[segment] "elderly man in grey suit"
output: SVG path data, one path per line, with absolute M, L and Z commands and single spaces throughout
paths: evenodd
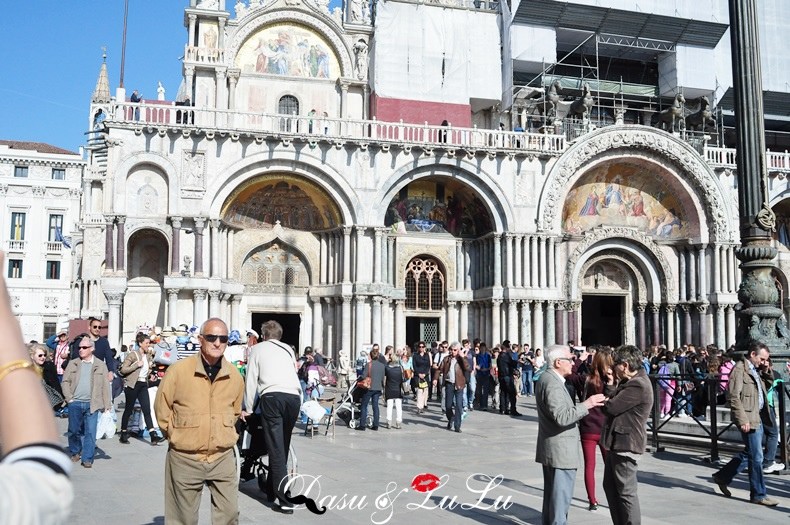
M 603 405 L 606 396 L 598 394 L 589 397 L 582 403 L 576 406 L 565 386 L 565 378 L 571 374 L 574 359 L 569 346 L 556 345 L 549 347 L 546 355 L 547 369 L 538 380 L 535 391 L 539 425 L 536 456 L 536 462 L 543 464 L 544 492 L 542 511 L 542 525 L 561 525 L 567 523 L 567 516 L 572 497 L 576 471 L 581 462 L 580 440 L 577 422 L 588 413 L 591 408 Z

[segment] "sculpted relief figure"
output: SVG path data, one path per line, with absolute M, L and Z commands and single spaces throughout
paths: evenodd
M 364 40 L 360 39 L 354 46 L 354 50 L 356 57 L 357 78 L 361 80 L 366 78 L 368 65 L 368 45 Z

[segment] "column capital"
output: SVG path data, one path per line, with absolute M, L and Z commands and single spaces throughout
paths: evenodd
M 224 301 L 230 301 L 232 297 L 232 295 L 227 293 L 223 294 L 222 293 L 221 300 Z
M 504 302 L 500 299 L 492 299 L 491 301 L 491 305 L 494 307 L 499 307 Z
M 343 235 L 346 236 L 350 236 L 352 232 L 352 226 L 343 226 L 342 229 Z
M 500 241 L 502 237 L 502 234 L 497 232 L 496 231 L 493 235 L 494 240 L 496 241 Z
M 579 301 L 567 301 L 566 304 L 566 309 L 570 311 L 574 311 L 578 310 L 581 306 L 581 302 Z
M 192 65 L 185 65 L 184 67 L 185 75 L 190 77 L 194 75 L 195 69 L 196 68 Z
M 125 222 L 127 217 L 124 215 L 116 215 L 115 218 L 116 222 L 117 222 L 120 224 L 124 224 Z
M 638 312 L 643 313 L 646 311 L 647 305 L 646 303 L 642 303 L 640 302 L 635 305 Z
M 723 311 L 726 307 L 727 305 L 719 303 L 715 303 L 717 304 L 713 305 L 717 313 Z
M 104 217 L 107 224 L 110 225 L 114 224 L 116 217 L 115 215 L 105 215 Z
M 383 297 L 377 296 L 376 296 L 372 298 L 372 302 L 374 306 L 379 306 L 379 307 L 385 302 L 389 302 L 389 299 Z
M 364 304 L 366 300 L 365 296 L 354 296 L 353 299 L 355 304 L 358 306 L 361 304 Z
M 124 292 L 105 292 L 106 298 L 110 306 L 120 306 L 123 300 Z
M 179 288 L 168 288 L 166 291 L 168 296 L 177 296 L 179 293 L 181 289 Z
M 197 15 L 195 14 L 188 14 L 188 19 L 190 23 L 195 23 L 197 19 Z
M 350 303 L 352 296 L 350 295 L 343 295 L 336 299 L 338 299 L 338 300 L 341 304 Z
M 242 298 L 238 295 L 233 295 L 231 298 L 231 302 L 235 305 L 241 304 L 240 303 Z
M 446 304 L 448 308 L 455 308 L 455 307 L 457 303 L 456 301 L 450 301 L 448 300 Z
M 202 234 L 202 232 L 205 227 L 207 219 L 204 217 L 194 217 L 193 222 L 194 220 L 194 230 L 197 235 L 199 231 L 200 233 L 198 234 Z
M 195 300 L 205 300 L 207 295 L 207 290 L 203 289 L 197 289 L 193 290 L 193 296 Z
M 464 308 L 468 308 L 470 301 L 460 301 L 461 306 Z
M 678 305 L 684 313 L 688 313 L 690 310 L 690 304 L 686 303 L 684 303 L 679 305 Z
M 673 313 L 676 311 L 677 305 L 675 304 L 665 304 L 664 307 L 667 313 Z
M 547 308 L 554 308 L 557 303 L 558 305 L 558 301 L 554 300 L 547 300 L 546 302 Z
M 183 217 L 181 216 L 171 216 L 169 217 L 172 227 L 177 228 L 181 228 L 182 220 L 183 222 Z
M 229 68 L 227 71 L 227 76 L 230 81 L 234 83 L 237 82 L 240 77 L 240 73 L 241 73 L 240 69 L 236 68 Z
M 207 292 L 211 300 L 217 300 L 220 298 L 221 292 L 219 291 L 212 290 Z
M 397 309 L 401 309 L 405 308 L 405 300 L 403 299 L 397 299 L 394 301 Z
M 523 299 L 518 301 L 521 309 L 528 309 L 530 308 L 530 304 L 532 301 L 528 299 Z
M 350 80 L 346 79 L 338 78 L 338 83 L 340 87 L 342 92 L 347 92 L 350 86 Z
M 728 313 L 735 310 L 736 305 L 734 304 L 726 304 L 725 306 Z
M 660 304 L 656 303 L 652 303 L 649 308 L 650 308 L 651 313 L 656 314 L 660 312 L 660 308 L 661 308 Z
M 702 314 L 706 313 L 709 303 L 703 302 L 699 303 L 695 305 L 698 312 L 698 313 Z

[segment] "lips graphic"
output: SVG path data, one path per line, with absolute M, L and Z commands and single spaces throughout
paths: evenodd
M 440 483 L 440 478 L 433 474 L 429 473 L 422 473 L 414 477 L 411 485 L 414 490 L 420 492 L 427 492 L 432 491 L 439 487 Z

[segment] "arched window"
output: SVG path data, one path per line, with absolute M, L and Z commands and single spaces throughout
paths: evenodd
M 297 98 L 291 95 L 285 95 L 280 98 L 278 105 L 278 113 L 284 115 L 299 116 L 299 103 Z M 295 123 L 293 118 L 281 117 L 280 120 L 280 131 L 289 132 L 296 127 Z
M 407 266 L 405 286 L 406 290 L 406 308 L 416 310 L 439 310 L 443 308 L 445 292 L 444 277 L 436 260 L 432 258 L 414 258 Z

